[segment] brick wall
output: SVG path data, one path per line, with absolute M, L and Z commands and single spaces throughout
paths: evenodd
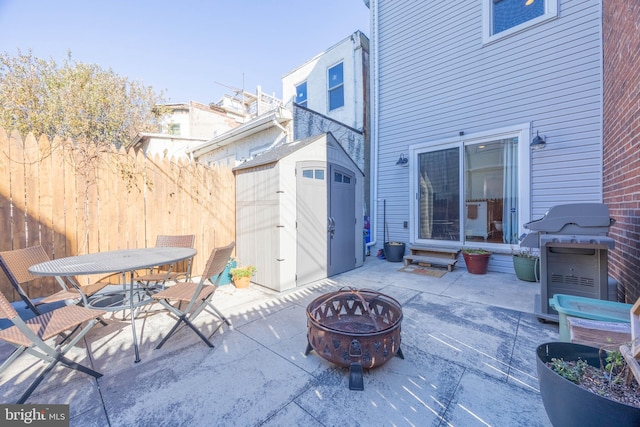
M 617 222 L 610 228 L 610 236 L 616 240 L 616 249 L 610 252 L 609 263 L 609 272 L 618 282 L 618 300 L 633 303 L 640 295 L 640 2 L 636 0 L 604 0 L 603 5 L 604 78 L 603 179 L 603 201 L 610 206 L 611 215 Z

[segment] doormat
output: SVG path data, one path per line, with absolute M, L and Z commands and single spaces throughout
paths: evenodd
M 444 276 L 448 271 L 444 270 L 431 267 L 422 266 L 414 264 L 411 264 L 399 269 L 398 271 L 426 276 L 436 277 L 439 278 Z

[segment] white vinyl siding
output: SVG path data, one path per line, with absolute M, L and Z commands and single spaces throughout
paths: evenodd
M 483 45 L 482 2 L 454 2 L 441 0 L 430 2 L 376 2 L 378 35 L 372 45 L 378 47 L 374 61 L 377 65 L 378 105 L 377 115 L 378 167 L 377 173 L 379 221 L 377 232 L 380 241 L 386 240 L 382 211 L 385 200 L 389 240 L 409 241 L 410 231 L 402 226 L 409 218 L 409 170 L 395 165 L 400 153 L 407 153 L 410 146 L 454 138 L 461 132 L 468 135 L 526 123 L 532 124 L 528 143 L 537 131 L 548 141 L 545 148 L 531 152 L 531 205 L 529 216 L 537 219 L 552 205 L 576 201 L 600 202 L 602 197 L 602 106 L 601 1 L 561 0 L 558 5 L 559 17 L 490 44 Z

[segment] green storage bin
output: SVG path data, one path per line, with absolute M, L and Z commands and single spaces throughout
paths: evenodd
M 587 319 L 614 322 L 623 322 L 630 323 L 630 311 L 633 305 L 623 303 L 569 295 L 561 294 L 556 294 L 549 301 L 550 306 L 558 312 L 559 316 L 559 337 L 560 341 L 569 342 L 570 338 L 569 328 L 567 322 L 567 317 L 569 316 Z

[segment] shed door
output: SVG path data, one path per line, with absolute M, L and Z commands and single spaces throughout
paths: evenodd
M 355 174 L 336 165 L 319 162 L 298 162 L 297 167 L 297 261 L 296 272 L 298 285 L 302 285 L 334 275 L 355 268 L 355 257 L 356 244 L 354 240 L 355 232 Z
M 355 177 L 353 173 L 334 164 L 329 164 L 330 182 L 329 231 L 328 276 L 332 276 L 355 268 L 355 259 L 356 243 L 354 239 L 355 233 Z
M 328 224 L 327 220 L 328 204 L 327 164 L 323 162 L 298 162 L 296 169 L 296 202 L 297 206 L 296 219 L 297 248 L 296 277 L 296 284 L 301 285 L 327 278 L 327 249 L 328 245 L 327 232 Z

